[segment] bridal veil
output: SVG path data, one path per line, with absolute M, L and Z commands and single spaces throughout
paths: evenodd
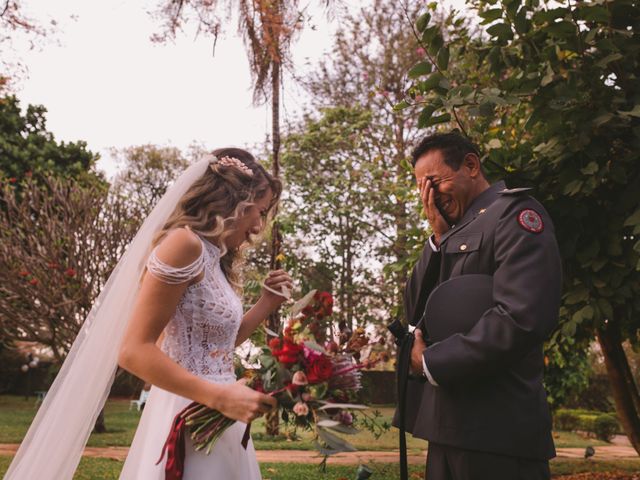
M 23 480 L 27 479 L 56 480 L 72 479 L 94 424 L 107 398 L 116 372 L 119 347 L 136 298 L 139 283 L 154 235 L 162 228 L 182 196 L 196 180 L 204 174 L 212 158 L 209 156 L 188 168 L 167 191 L 147 218 L 113 271 L 83 324 L 61 369 L 36 415 L 5 476 L 5 480 Z

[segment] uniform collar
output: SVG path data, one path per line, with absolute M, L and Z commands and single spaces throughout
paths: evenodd
M 441 245 L 453 234 L 461 229 L 481 214 L 495 201 L 498 196 L 500 191 L 504 190 L 506 186 L 504 181 L 498 181 L 478 195 L 472 202 L 464 214 L 461 220 L 448 231 L 443 234 L 440 240 Z

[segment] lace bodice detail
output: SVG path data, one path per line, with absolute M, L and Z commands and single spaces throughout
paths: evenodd
M 230 382 L 235 381 L 233 358 L 235 343 L 243 312 L 241 300 L 228 282 L 220 266 L 220 253 L 219 248 L 203 239 L 203 255 L 196 262 L 201 261 L 204 268 L 204 276 L 200 281 L 187 288 L 165 330 L 165 336 L 161 348 L 171 358 L 193 374 L 218 382 Z M 194 276 L 200 273 L 201 267 Z

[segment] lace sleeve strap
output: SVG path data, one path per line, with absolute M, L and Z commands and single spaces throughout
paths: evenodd
M 204 263 L 205 249 L 203 244 L 198 258 L 190 264 L 183 267 L 175 267 L 167 264 L 159 259 L 156 252 L 158 247 L 154 248 L 149 257 L 146 265 L 148 272 L 158 279 L 169 284 L 180 284 L 191 280 L 197 277 L 204 269 Z

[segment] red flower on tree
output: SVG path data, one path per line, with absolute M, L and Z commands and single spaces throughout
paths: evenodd
M 69 277 L 75 277 L 77 273 L 76 270 L 70 267 L 65 270 L 64 274 Z
M 30 272 L 25 270 L 23 270 L 19 272 L 18 275 L 22 277 L 26 277 L 30 275 Z
M 30 286 L 31 285 L 34 286 L 38 284 L 39 283 L 38 279 L 34 278 L 29 281 Z

